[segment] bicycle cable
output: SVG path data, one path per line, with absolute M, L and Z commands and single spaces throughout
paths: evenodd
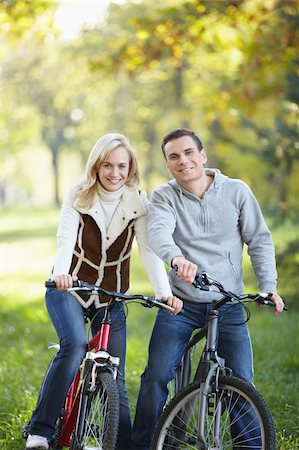
M 89 312 L 86 315 L 87 318 L 88 316 L 89 322 L 87 334 L 88 340 L 90 340 L 91 336 L 94 336 L 92 332 L 92 326 L 99 313 L 100 313 L 102 308 L 101 307 L 96 309 L 96 313 L 94 314 L 92 318 L 90 318 L 90 313 L 91 315 L 90 307 L 87 311 Z M 124 301 L 123 303 L 124 307 L 124 316 L 125 316 L 122 324 L 117 328 L 112 328 L 113 332 L 117 332 L 119 331 L 125 326 L 126 320 L 128 316 L 128 309 L 127 305 Z M 122 313 L 122 311 L 118 311 L 114 319 L 116 318 L 119 313 Z M 112 327 L 115 325 L 112 322 Z M 97 333 L 98 332 L 100 328 L 98 327 Z
M 231 300 L 235 299 L 234 300 L 241 305 L 245 312 L 245 317 L 244 321 L 237 323 L 231 323 L 228 325 L 233 326 L 240 326 L 245 324 L 250 320 L 251 314 L 251 313 L 247 305 L 236 296 L 234 294 L 231 298 Z M 223 312 L 219 318 L 219 322 L 221 322 L 221 318 L 227 314 L 229 314 L 230 307 L 231 308 L 232 308 L 237 304 L 235 303 L 228 305 L 227 311 Z M 209 289 L 210 292 L 213 292 L 220 295 L 224 294 L 220 291 L 213 289 Z M 219 312 L 221 309 L 220 307 Z
M 227 325 L 232 326 L 240 326 L 245 324 L 250 320 L 251 314 L 250 310 L 247 305 L 246 305 L 241 301 L 239 299 L 237 303 L 241 304 L 241 305 L 245 312 L 245 316 L 244 321 L 236 323 L 230 323 Z M 219 323 L 221 323 L 224 316 L 228 314 L 231 308 L 235 307 L 236 303 L 232 304 L 227 306 L 229 307 L 223 312 L 222 312 L 220 307 L 219 311 L 221 312 L 221 315 L 219 315 Z

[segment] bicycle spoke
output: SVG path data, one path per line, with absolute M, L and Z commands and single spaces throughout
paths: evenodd
M 251 385 L 232 377 L 223 377 L 215 391 L 206 397 L 207 407 L 205 414 L 203 434 L 205 442 L 201 440 L 199 431 L 200 391 L 199 384 L 190 386 L 173 400 L 166 409 L 161 418 L 154 439 L 152 448 L 156 450 L 190 450 L 202 448 L 213 450 L 258 450 L 275 450 L 275 433 L 269 410 L 263 400 Z
M 113 450 L 116 445 L 118 431 L 119 413 L 119 407 L 118 388 L 116 382 L 111 373 L 107 372 L 100 372 L 98 375 L 99 378 L 95 392 L 89 393 L 86 415 L 85 415 L 83 431 L 82 435 L 77 437 L 77 439 L 80 443 L 80 450 Z
M 86 433 L 85 431 L 86 437 L 84 444 L 93 442 L 95 446 L 102 448 L 103 444 L 103 440 L 104 436 L 102 436 L 99 430 L 103 430 L 103 416 L 98 417 L 98 411 L 102 408 L 103 413 L 104 417 L 107 413 L 107 406 L 103 401 L 103 392 L 102 395 L 95 396 L 95 400 L 93 402 L 89 412 L 89 416 L 86 422 Z

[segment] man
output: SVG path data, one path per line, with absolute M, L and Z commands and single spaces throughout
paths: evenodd
M 243 291 L 242 258 L 243 245 L 246 244 L 258 282 L 260 291 L 273 292 L 272 298 L 275 303 L 275 314 L 281 314 L 284 305 L 283 301 L 276 291 L 277 277 L 273 242 L 256 199 L 247 185 L 240 180 L 231 179 L 214 169 L 205 169 L 207 155 L 198 136 L 192 130 L 178 129 L 169 132 L 163 139 L 162 148 L 167 166 L 174 179 L 160 187 L 153 193 L 148 220 L 149 241 L 153 250 L 172 268 L 169 274 L 173 294 L 184 301 L 184 313 L 170 318 L 160 310 L 158 314 L 150 342 L 148 364 L 142 376 L 133 430 L 133 449 L 148 450 L 153 432 L 167 397 L 167 384 L 174 376 L 174 368 L 179 362 L 186 344 L 195 328 L 202 327 L 212 300 L 220 298 L 211 292 L 196 290 L 192 285 L 196 272 L 204 270 L 213 278 L 221 282 L 227 290 L 239 293 Z M 226 305 L 221 308 L 223 318 L 220 322 L 219 347 L 218 354 L 225 359 L 226 365 L 232 369 L 234 375 L 252 383 L 253 375 L 251 344 L 241 305 L 237 304 L 233 307 Z M 229 325 L 239 323 L 239 326 Z

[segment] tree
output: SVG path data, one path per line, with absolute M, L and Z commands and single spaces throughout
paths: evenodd
M 46 34 L 48 28 L 53 26 L 53 19 L 54 17 L 52 13 L 56 8 L 55 3 L 49 0 L 2 0 L 0 4 L 0 16 L 1 30 L 0 37 L 4 40 L 9 40 L 11 44 L 16 43 L 19 39 L 32 30 L 37 24 L 38 26 L 41 39 L 42 38 L 43 30 L 38 24 L 40 19 L 43 21 Z
M 222 1 L 192 1 L 169 1 L 154 5 L 149 1 L 112 6 L 105 25 L 99 29 L 85 35 L 86 50 L 93 68 L 105 73 L 122 74 L 135 81 L 135 90 L 144 103 L 144 107 L 156 111 L 143 126 L 144 136 L 150 139 L 149 148 L 159 148 L 155 140 L 163 126 L 171 121 L 171 127 L 185 125 L 197 128 L 199 121 L 202 125 L 205 141 L 213 149 L 212 160 L 224 168 L 233 160 L 238 166 L 235 176 L 242 172 L 242 160 L 249 151 L 256 160 L 252 167 L 258 170 L 257 174 L 249 173 L 249 177 L 263 179 L 263 166 L 257 162 L 262 158 L 275 169 L 277 162 L 274 157 L 266 161 L 266 152 L 256 150 L 261 144 L 258 129 L 277 128 L 268 145 L 280 147 L 283 111 L 288 108 L 286 95 L 288 76 L 295 76 L 294 59 L 297 49 L 298 35 L 296 2 L 291 0 L 267 2 L 246 0 L 242 2 L 226 0 Z M 284 172 L 286 181 L 290 169 L 296 173 L 297 164 L 291 151 L 287 168 Z M 292 147 L 292 139 L 296 134 L 284 133 L 284 148 Z M 145 173 L 154 174 L 153 156 L 148 161 Z M 262 195 L 263 181 L 257 185 L 258 194 Z M 160 113 L 157 117 L 157 101 L 160 102 Z M 295 125 L 295 112 L 292 121 Z M 284 198 L 291 197 L 285 193 Z M 275 193 L 273 188 L 273 203 Z

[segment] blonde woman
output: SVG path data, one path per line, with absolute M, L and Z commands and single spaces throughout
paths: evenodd
M 55 428 L 55 423 L 60 412 L 72 380 L 85 354 L 87 342 L 84 319 L 87 310 L 92 323 L 92 332 L 95 333 L 102 316 L 99 300 L 92 296 L 87 299 L 66 291 L 72 284 L 72 280 L 78 278 L 101 286 L 109 290 L 125 292 L 129 289 L 130 256 L 133 239 L 136 237 L 142 260 L 157 297 L 161 298 L 175 308 L 175 314 L 181 310 L 182 302 L 172 295 L 163 263 L 148 247 L 147 236 L 147 211 L 148 201 L 145 193 L 138 190 L 139 175 L 136 158 L 126 137 L 118 133 L 111 133 L 103 136 L 97 141 L 88 158 L 84 177 L 69 190 L 62 207 L 57 236 L 57 251 L 52 276 L 58 288 L 46 290 L 47 309 L 60 341 L 60 349 L 53 361 L 45 377 L 37 405 L 30 422 L 30 432 L 25 449 L 47 450 Z M 123 305 L 119 304 L 112 312 L 114 327 L 112 331 L 110 352 L 121 357 L 118 381 L 120 396 L 120 422 L 117 449 L 129 449 L 131 445 L 131 423 L 125 383 L 126 327 Z

